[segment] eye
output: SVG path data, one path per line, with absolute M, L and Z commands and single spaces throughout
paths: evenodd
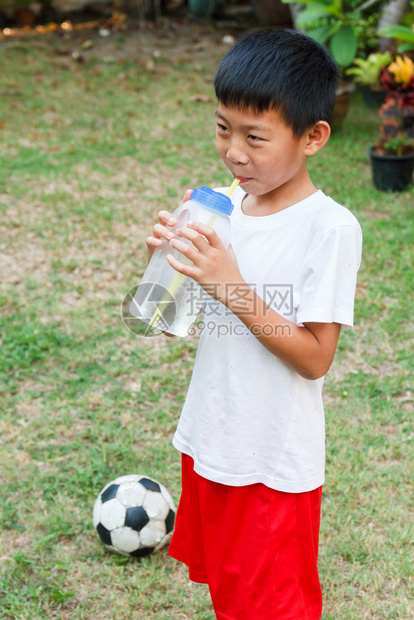
M 219 123 L 217 123 L 217 129 L 220 131 L 226 132 L 228 131 L 227 127 Z
M 263 139 L 257 136 L 251 135 L 249 135 L 248 138 L 249 139 L 252 141 L 257 142 L 262 140 Z

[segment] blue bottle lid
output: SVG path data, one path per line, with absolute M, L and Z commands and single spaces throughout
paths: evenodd
M 219 192 L 214 191 L 210 188 L 202 186 L 204 187 L 195 188 L 192 193 L 191 199 L 199 202 L 210 209 L 228 215 L 232 213 L 234 207 L 229 197 Z

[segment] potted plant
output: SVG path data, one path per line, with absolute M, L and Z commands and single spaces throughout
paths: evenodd
M 213 18 L 217 13 L 219 9 L 221 4 L 221 0 L 188 0 L 188 5 L 190 9 L 192 17 L 201 18 Z
M 382 120 L 380 130 L 380 136 L 376 144 L 368 149 L 371 160 L 374 187 L 382 191 L 402 191 L 408 188 L 412 181 L 414 166 L 414 62 L 407 56 L 397 56 L 396 60 L 387 67 L 383 68 L 380 79 L 387 92 L 385 103 L 381 107 L 379 113 Z
M 345 70 L 351 65 L 358 53 L 368 53 L 376 48 L 378 39 L 376 27 L 380 14 L 380 10 L 387 0 L 367 0 L 363 2 L 359 0 L 301 0 L 298 4 L 299 8 L 296 17 L 296 27 L 305 30 L 307 34 L 328 47 L 339 67 L 343 78 L 339 87 L 334 112 L 333 131 L 340 129 L 343 121 L 347 114 L 355 87 L 353 83 L 346 80 Z M 283 2 L 296 5 L 297 0 L 283 0 Z
M 413 14 L 412 10 L 410 16 L 407 16 L 407 21 L 408 25 L 392 25 L 384 26 L 379 30 L 379 34 L 388 38 L 395 38 L 398 42 L 397 47 L 397 51 L 402 52 L 414 51 L 414 33 Z M 414 8 L 414 2 L 411 2 L 411 6 Z
M 305 29 L 307 34 L 328 47 L 333 57 L 341 68 L 345 68 L 349 66 L 356 56 L 358 51 L 368 52 L 376 48 L 378 38 L 376 27 L 380 14 L 380 8 L 389 0 L 368 0 L 361 3 L 359 0 L 301 0 L 299 4 L 299 10 L 296 17 L 296 27 Z M 297 4 L 297 0 L 282 0 L 289 4 Z
M 346 70 L 346 75 L 351 76 L 354 82 L 361 87 L 362 94 L 365 104 L 369 107 L 374 107 L 378 108 L 384 101 L 387 92 L 380 81 L 380 77 L 382 68 L 390 64 L 392 60 L 392 55 L 388 52 L 376 52 L 368 55 L 368 58 L 358 58 L 354 59 L 353 66 Z

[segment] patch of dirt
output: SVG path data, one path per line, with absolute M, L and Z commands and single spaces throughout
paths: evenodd
M 31 28 L 12 28 L 10 34 L 6 37 L 0 29 L 0 45 L 10 46 L 17 45 L 24 41 L 39 47 L 47 45 L 45 39 L 51 37 L 61 42 L 57 49 L 57 54 L 64 60 L 65 56 L 71 56 L 73 60 L 81 64 L 90 57 L 101 59 L 106 62 L 128 60 L 144 62 L 147 69 L 161 72 L 156 66 L 157 58 L 165 58 L 174 64 L 184 62 L 199 63 L 221 57 L 241 35 L 252 29 L 260 27 L 253 14 L 251 6 L 240 6 L 236 15 L 213 21 L 192 19 L 185 13 L 162 16 L 155 22 L 138 20 L 124 15 L 113 16 L 108 19 L 98 15 L 93 21 L 89 16 L 76 15 L 72 24 L 70 15 L 64 23 L 62 19 L 53 26 L 39 26 Z
M 201 23 L 195 23 L 185 19 L 180 20 L 170 18 L 160 20 L 157 26 L 147 24 L 144 29 L 136 28 L 131 23 L 131 28 L 121 33 L 114 33 L 107 37 L 99 36 L 99 32 L 94 34 L 93 45 L 90 49 L 90 54 L 106 59 L 113 57 L 118 60 L 125 58 L 143 59 L 152 57 L 155 62 L 158 57 L 166 57 L 175 64 L 182 62 L 190 62 L 195 63 L 209 60 L 214 56 L 221 56 L 229 49 L 240 31 L 231 26 L 227 28 Z

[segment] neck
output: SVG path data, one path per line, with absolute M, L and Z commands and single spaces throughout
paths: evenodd
M 261 195 L 253 195 L 247 194 L 244 199 L 242 205 L 242 209 L 245 215 L 260 217 L 273 214 L 283 210 L 305 199 L 317 191 L 309 176 L 304 184 L 302 183 L 292 189 L 289 183 L 281 186 L 268 193 Z

